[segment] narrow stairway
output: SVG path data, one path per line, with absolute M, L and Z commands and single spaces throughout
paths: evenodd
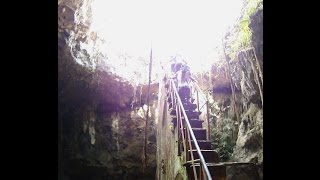
M 209 171 L 213 180 L 226 180 L 226 166 L 220 162 L 219 156 L 217 152 L 213 149 L 211 145 L 211 141 L 207 137 L 207 130 L 202 126 L 203 121 L 199 117 L 201 112 L 196 111 L 198 104 L 194 103 L 194 99 L 191 99 L 189 90 L 185 89 L 180 89 L 178 93 L 187 116 L 193 132 L 196 138 L 196 140 L 200 148 L 202 155 L 204 158 Z M 198 153 L 195 147 L 195 142 L 191 139 L 191 143 L 192 149 L 187 146 L 188 152 L 186 155 L 186 163 L 184 164 L 186 168 L 188 176 L 188 179 L 194 180 L 195 179 L 194 175 L 193 166 L 195 167 L 197 179 L 205 179 L 203 174 L 200 170 L 200 158 Z M 175 104 L 172 100 L 173 96 L 169 96 L 173 88 L 167 88 L 167 101 L 169 104 L 169 109 L 171 117 L 172 122 L 176 129 L 178 125 L 176 108 Z M 181 155 L 181 151 L 183 151 L 183 142 L 179 141 L 179 146 L 178 154 Z M 186 126 L 183 126 L 184 137 L 187 137 L 186 130 Z M 191 152 L 192 152 L 194 163 L 192 161 Z M 184 118 L 182 117 L 182 118 L 184 122 Z M 188 145 L 188 142 L 185 143 Z

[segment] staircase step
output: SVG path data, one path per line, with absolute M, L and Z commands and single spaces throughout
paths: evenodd
M 207 140 L 198 140 L 197 142 L 200 148 L 201 149 L 206 150 L 210 150 L 212 149 L 211 142 Z M 192 149 L 196 149 L 195 147 L 194 142 L 195 141 L 191 140 Z
M 185 110 L 190 110 L 191 111 L 196 109 L 197 107 L 197 105 L 195 104 L 188 103 L 184 103 L 183 106 Z
M 206 129 L 200 128 L 192 128 L 192 129 L 197 140 L 207 140 L 206 133 Z
M 217 180 L 226 180 L 226 166 L 222 164 L 218 163 L 220 164 L 207 163 L 207 166 L 209 171 L 212 178 L 212 179 Z M 193 166 L 190 162 L 187 166 L 186 164 L 187 175 L 188 173 L 188 179 L 193 180 L 194 180 L 193 170 Z M 194 163 L 195 168 L 197 172 L 197 176 L 199 180 L 200 178 L 199 174 L 200 168 L 200 163 Z
M 192 128 L 202 128 L 202 125 L 203 121 L 195 119 L 190 119 L 189 121 L 191 125 Z
M 192 112 L 186 112 L 187 117 L 190 119 L 198 119 L 200 114 L 202 113 L 194 111 Z
M 200 128 L 192 128 L 193 132 L 195 136 L 196 140 L 207 140 L 206 133 L 206 129 Z M 184 131 L 184 136 L 187 137 L 186 131 L 185 133 Z M 191 139 L 191 134 L 190 137 Z
M 199 129 L 203 129 L 202 126 L 203 121 L 196 119 L 192 119 L 190 120 L 189 120 L 191 127 L 192 128 Z M 176 126 L 177 120 L 177 118 L 176 117 L 172 117 L 172 120 L 171 120 Z M 184 119 L 183 117 L 182 119 Z
M 186 114 L 190 120 L 191 119 L 199 119 L 199 115 L 203 112 L 200 111 L 200 112 L 193 110 L 185 110 Z M 168 109 L 170 112 L 172 116 L 176 116 L 176 109 L 175 105 L 174 107 L 172 107 L 172 103 L 169 103 L 169 107 Z M 190 119 L 189 116 L 191 117 Z M 188 115 L 189 113 L 190 115 Z
M 189 104 L 190 102 L 191 101 L 187 98 L 181 98 L 182 105 L 183 104 Z
M 171 109 L 170 111 L 170 115 L 175 116 L 176 116 L 176 109 Z
M 191 110 L 185 110 L 185 111 L 188 117 L 188 113 L 189 114 L 194 116 L 199 115 L 202 113 L 200 112 L 199 112 Z M 176 109 L 171 109 L 170 111 L 170 115 L 175 116 L 176 116 Z
M 201 150 L 201 152 L 207 164 L 208 163 L 218 163 L 220 161 L 218 153 L 214 150 Z M 196 150 L 197 149 L 193 149 L 192 151 L 193 153 L 194 159 L 200 159 L 198 154 Z M 191 156 L 189 152 L 188 155 L 188 160 L 191 160 Z M 190 152 L 190 150 L 187 151 Z

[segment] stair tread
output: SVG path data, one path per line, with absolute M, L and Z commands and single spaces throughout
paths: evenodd
M 207 129 L 201 128 L 192 128 L 192 130 L 205 130 Z
M 185 111 L 187 115 L 190 114 L 194 115 L 195 114 L 201 114 L 202 112 L 195 111 L 191 110 L 185 110 Z M 176 109 L 169 109 L 171 115 L 175 115 L 176 113 Z M 196 119 L 198 118 L 194 118 L 192 119 Z
M 192 128 L 192 131 L 195 136 L 196 140 L 207 140 L 207 130 L 203 128 Z
M 209 140 L 197 140 L 197 142 L 207 142 L 211 143 L 211 141 Z M 190 141 L 193 142 L 193 140 Z
M 186 112 L 186 114 L 201 114 L 201 112 L 195 111 L 189 111 L 185 110 Z
M 216 150 L 208 149 L 210 150 L 206 149 L 199 149 L 203 152 L 218 152 Z M 192 151 L 198 151 L 196 149 L 192 149 Z M 188 150 L 189 153 L 191 150 Z
M 218 163 L 207 163 L 210 164 L 215 165 L 222 164 L 226 166 L 239 165 L 253 164 L 255 163 L 249 162 L 222 162 Z
M 207 167 L 213 167 L 226 166 L 225 164 L 221 163 L 206 163 Z M 194 165 L 191 163 L 193 162 L 189 162 L 185 163 L 185 166 L 189 165 L 189 167 L 191 167 L 195 166 L 196 167 L 200 166 L 200 163 L 194 163 Z
M 207 163 L 219 163 L 220 161 L 219 155 L 218 154 L 215 150 L 205 149 L 201 149 L 200 151 L 202 155 L 206 162 Z M 191 150 L 193 151 L 189 150 L 187 151 L 188 153 L 187 160 L 190 160 L 191 158 L 191 154 L 193 154 L 193 158 L 196 159 L 200 158 L 200 155 L 199 155 L 197 150 L 195 149 Z
M 221 164 L 216 163 L 215 165 L 212 165 L 213 163 L 210 163 L 211 165 L 208 165 L 209 163 L 206 163 L 209 171 L 212 178 L 213 179 L 221 180 L 225 180 L 227 179 L 226 172 L 226 166 Z M 200 170 L 200 163 L 195 163 L 195 165 L 192 165 L 192 163 L 189 163 L 185 165 L 188 175 L 188 179 L 193 180 L 194 180 L 193 169 L 194 166 L 198 172 Z M 200 179 L 201 179 L 199 173 L 197 173 L 197 178 Z
M 203 120 L 197 119 L 189 119 L 189 121 L 198 121 L 205 122 Z
M 253 164 L 255 163 L 249 162 L 223 162 L 215 163 L 209 162 L 211 163 L 206 163 L 206 165 L 211 167 L 214 166 L 227 166 L 238 165 L 242 165 Z M 184 164 L 186 165 L 190 165 L 192 168 L 192 165 L 193 167 L 192 162 L 188 162 Z M 199 166 L 200 164 L 199 162 L 195 162 L 194 164 L 195 166 Z

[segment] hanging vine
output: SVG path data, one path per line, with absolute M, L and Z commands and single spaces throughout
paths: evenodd
M 150 97 L 150 91 L 151 79 L 152 63 L 152 48 L 150 54 L 149 72 L 149 78 L 147 94 L 147 103 L 146 101 L 147 107 L 147 111 L 145 115 L 146 116 L 145 131 L 144 141 L 143 150 L 142 160 L 143 166 L 143 173 L 147 165 L 147 134 L 149 133 L 147 133 L 149 117 L 149 109 L 150 103 L 149 105 Z
M 237 122 L 240 122 L 239 112 L 238 112 L 236 104 L 236 100 L 235 91 L 234 82 L 233 82 L 230 70 L 229 58 L 230 59 L 227 55 L 225 51 L 225 45 L 223 41 L 223 38 L 222 40 L 223 52 L 224 52 L 226 63 L 227 61 L 227 75 L 230 82 L 231 89 L 232 93 L 232 103 L 233 107 Z

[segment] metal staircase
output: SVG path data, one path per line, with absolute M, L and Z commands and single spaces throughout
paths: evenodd
M 201 105 L 199 96 L 203 95 L 200 88 L 195 82 L 191 82 L 192 92 L 187 88 L 181 88 L 178 92 L 174 79 L 169 79 L 166 83 L 166 97 L 168 105 L 167 106 L 171 116 L 171 121 L 175 129 L 177 128 L 178 138 L 178 156 L 184 156 L 185 162 L 183 164 L 186 168 L 188 179 L 195 180 L 226 180 L 226 166 L 241 164 L 247 164 L 249 163 L 226 162 L 221 162 L 218 153 L 212 148 L 210 138 L 210 130 L 208 102 L 205 97 L 204 103 L 201 107 Z M 206 129 L 203 125 L 204 121 L 199 118 L 202 109 L 206 109 Z

